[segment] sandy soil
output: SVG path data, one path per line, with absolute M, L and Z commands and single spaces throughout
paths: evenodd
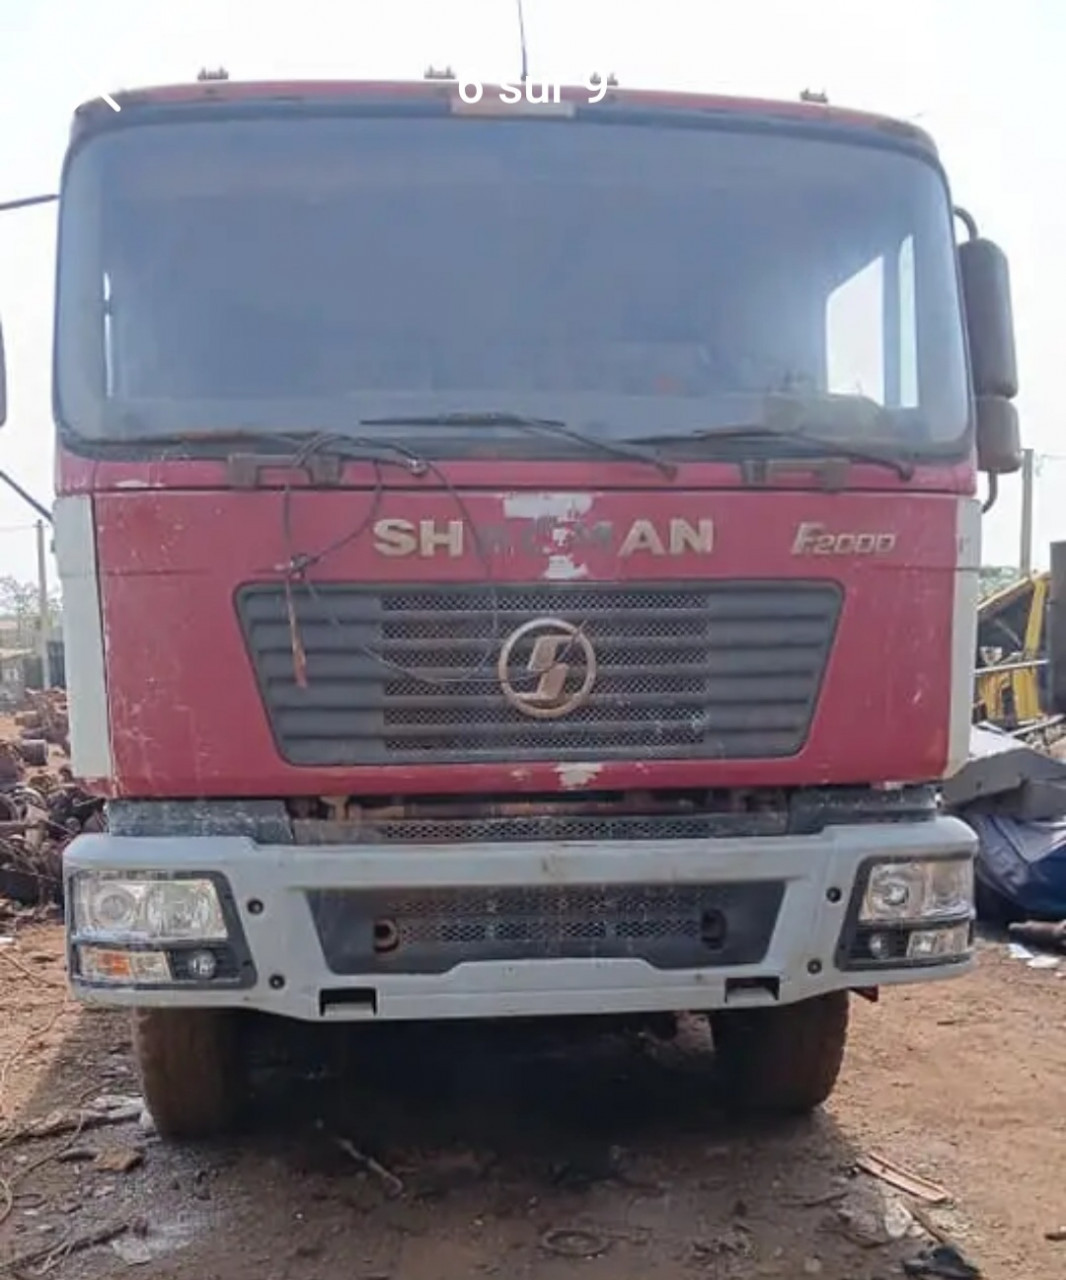
M 254 1119 L 244 1137 L 223 1146 L 165 1148 L 137 1119 L 47 1139 L 12 1140 L 12 1127 L 101 1095 L 137 1095 L 124 1018 L 85 1011 L 66 1000 L 59 926 L 22 920 L 0 926 L 12 938 L 0 954 L 0 1149 L 0 1275 L 169 1280 L 462 1280 L 482 1276 L 609 1280 L 819 1276 L 826 1280 L 888 1280 L 929 1242 L 917 1234 L 888 1239 L 907 1226 L 906 1204 L 958 1244 L 989 1280 L 1063 1280 L 1066 1246 L 1044 1238 L 1066 1222 L 1066 983 L 1055 970 L 1030 970 L 994 943 L 983 947 L 980 971 L 964 980 L 889 993 L 877 1007 L 858 1000 L 843 1084 L 822 1116 L 796 1125 L 744 1126 L 722 1111 L 710 1085 L 707 1052 L 659 1048 L 602 1035 L 567 1040 L 451 1028 L 411 1031 L 383 1028 L 261 1037 Z M 936 1182 L 950 1192 L 951 1204 L 932 1209 L 854 1170 L 856 1159 L 872 1151 Z M 85 1236 L 126 1226 L 114 1242 L 80 1248 Z M 350 1150 L 370 1157 L 400 1182 L 366 1167 Z M 137 1162 L 127 1173 L 98 1167 Z

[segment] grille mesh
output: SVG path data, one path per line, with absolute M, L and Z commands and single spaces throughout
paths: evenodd
M 638 957 L 661 968 L 758 963 L 765 955 L 783 897 L 784 885 L 777 881 L 711 885 L 541 886 L 365 892 L 353 890 L 317 890 L 307 896 L 328 967 L 335 973 L 441 972 L 468 961 L 576 957 Z M 390 941 L 386 949 L 374 941 L 384 934 Z
M 840 609 L 840 593 L 833 584 L 727 582 L 658 586 L 549 584 L 528 586 L 369 587 L 333 585 L 295 591 L 295 609 L 307 666 L 307 687 L 297 684 L 284 589 L 276 584 L 246 586 L 238 595 L 238 611 L 265 705 L 282 756 L 302 765 L 539 760 L 782 757 L 799 751 L 807 734 Z M 596 678 L 586 704 L 558 718 L 534 718 L 507 702 L 497 675 L 498 654 L 506 639 L 524 623 L 555 617 L 580 629 L 596 656 Z M 541 675 L 532 671 L 534 635 L 515 643 L 507 673 L 519 696 L 533 694 Z M 565 691 L 580 687 L 587 670 L 584 648 L 574 643 L 566 654 Z
M 788 829 L 788 814 L 784 807 L 759 812 L 626 815 L 543 813 L 503 817 L 476 816 L 457 818 L 402 818 L 386 821 L 338 822 L 329 820 L 295 819 L 292 824 L 295 842 L 302 845 L 419 843 L 436 844 L 708 839 L 731 835 L 764 836 L 784 835 Z

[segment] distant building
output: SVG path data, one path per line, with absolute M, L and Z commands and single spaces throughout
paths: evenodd
M 32 677 L 36 674 L 39 682 L 40 678 L 40 659 L 32 649 L 18 648 L 0 648 L 0 699 L 7 707 L 16 706 L 21 702 L 26 689 L 32 686 Z
M 43 685 L 42 663 L 39 653 L 33 648 L 0 646 L 0 699 L 8 707 L 20 703 L 27 689 L 41 689 Z M 52 688 L 65 688 L 65 657 L 63 641 L 52 639 L 49 643 L 50 682 Z

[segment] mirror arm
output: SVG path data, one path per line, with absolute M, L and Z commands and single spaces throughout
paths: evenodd
M 998 475 L 996 472 L 988 472 L 988 493 L 986 499 L 981 508 L 981 513 L 986 514 L 994 505 L 998 497 L 998 488 L 999 490 Z
M 979 232 L 976 220 L 968 211 L 960 206 L 955 206 L 953 210 L 954 216 L 965 226 L 970 240 L 977 240 L 979 237 Z

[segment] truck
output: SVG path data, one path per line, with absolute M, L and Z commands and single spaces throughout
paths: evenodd
M 1052 703 L 1053 685 L 1048 656 L 1051 606 L 1051 573 L 1046 571 L 1019 575 L 1014 581 L 985 596 L 978 605 L 978 617 L 974 722 L 991 723 L 1016 733 L 1038 733 L 1055 726 Z
M 107 799 L 107 831 L 76 837 L 63 862 L 69 981 L 79 1000 L 129 1010 L 146 1101 L 165 1139 L 210 1135 L 232 1124 L 246 1090 L 245 1028 L 265 1015 L 301 1024 L 566 1019 L 564 1026 L 707 1018 L 723 1085 L 743 1108 L 806 1113 L 830 1096 L 844 1056 L 850 1000 L 890 986 L 958 977 L 973 966 L 973 833 L 941 808 L 937 785 L 966 758 L 973 692 L 981 510 L 1021 460 L 1007 257 L 954 202 L 933 141 L 914 125 L 827 104 L 570 86 L 544 100 L 438 78 L 404 83 L 201 81 L 112 94 L 77 109 L 59 188 L 53 390 L 56 449 L 55 544 L 62 586 L 73 768 Z

